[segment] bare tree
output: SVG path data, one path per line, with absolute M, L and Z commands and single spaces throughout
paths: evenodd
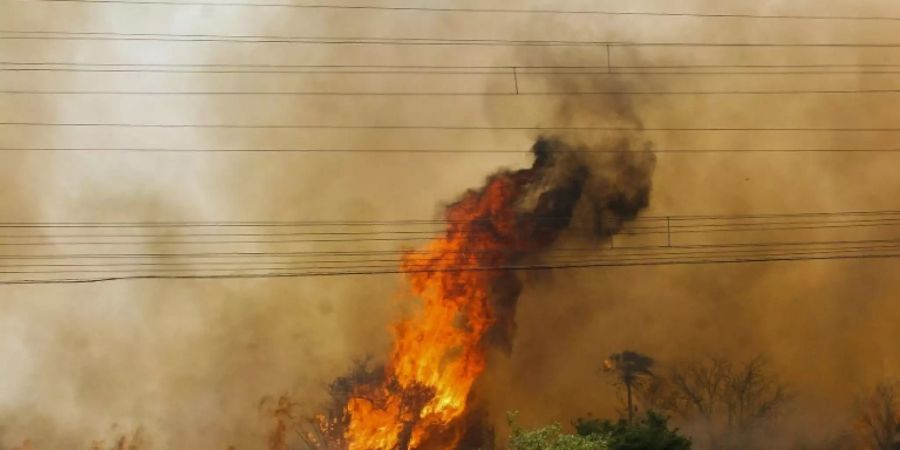
M 869 450 L 900 450 L 900 442 L 897 437 L 900 433 L 900 390 L 897 383 L 881 382 L 876 385 L 872 391 L 859 400 L 860 418 L 862 437 Z
M 731 373 L 726 386 L 726 403 L 728 415 L 728 423 L 742 429 L 748 429 L 773 416 L 787 399 L 787 391 L 786 386 L 780 383 L 775 376 L 768 372 L 765 362 L 760 358 L 756 358 L 744 364 Z
M 642 385 L 645 380 L 652 377 L 651 367 L 655 364 L 654 360 L 648 356 L 632 351 L 622 351 L 624 352 L 614 354 L 604 361 L 604 371 L 614 374 L 616 382 L 625 387 L 627 398 L 627 417 L 630 424 L 633 420 L 634 413 L 633 400 L 633 391 Z
M 752 447 L 752 436 L 768 419 L 773 418 L 788 399 L 787 388 L 768 369 L 763 359 L 756 358 L 737 366 L 720 358 L 688 362 L 670 369 L 665 375 L 669 392 L 664 404 L 668 406 L 668 411 L 690 420 L 699 419 L 706 427 L 711 447 L 731 450 L 744 447 Z
M 677 412 L 683 415 L 696 414 L 710 422 L 714 419 L 722 406 L 732 370 L 730 363 L 720 359 L 712 358 L 706 361 L 697 361 L 685 364 L 670 371 L 668 377 L 674 391 L 672 405 Z

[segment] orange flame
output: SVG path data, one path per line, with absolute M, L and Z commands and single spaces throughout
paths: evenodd
M 440 444 L 428 444 L 428 448 L 454 449 L 463 431 L 452 425 L 463 417 L 472 385 L 484 370 L 486 357 L 485 337 L 496 319 L 490 303 L 491 288 L 500 275 L 499 271 L 487 269 L 508 264 L 517 251 L 524 251 L 530 245 L 517 228 L 516 202 L 532 171 L 525 170 L 514 173 L 502 173 L 492 178 L 482 191 L 471 191 L 447 210 L 448 227 L 444 236 L 427 245 L 423 250 L 405 255 L 402 265 L 412 292 L 422 301 L 422 308 L 413 316 L 394 325 L 395 344 L 388 364 L 384 385 L 355 393 L 346 406 L 350 420 L 345 435 L 350 450 L 390 450 L 398 448 L 416 449 L 441 433 Z M 426 393 L 420 404 L 416 402 L 416 390 Z

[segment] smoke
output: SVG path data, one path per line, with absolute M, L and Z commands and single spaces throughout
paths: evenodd
M 606 150 L 582 145 L 575 146 L 557 138 L 540 137 L 531 148 L 535 158 L 532 168 L 523 171 L 529 174 L 529 182 L 516 207 L 519 212 L 514 236 L 506 239 L 511 242 L 527 242 L 531 251 L 509 255 L 509 262 L 514 266 L 521 263 L 542 264 L 541 251 L 554 244 L 561 233 L 573 225 L 585 230 L 599 243 L 616 234 L 626 222 L 634 219 L 640 211 L 648 206 L 655 158 L 651 152 L 631 152 L 624 142 L 604 158 L 591 157 L 591 151 Z M 501 277 L 493 292 L 493 299 L 498 317 L 492 336 L 500 347 L 510 351 L 515 329 L 515 305 L 522 289 L 518 276 L 512 273 Z M 517 177 L 516 173 L 502 172 L 494 177 Z
M 590 147 L 585 145 L 574 146 L 559 139 L 540 137 L 533 146 L 535 161 L 531 170 L 534 177 L 522 198 L 519 220 L 522 225 L 512 242 L 524 241 L 536 247 L 529 253 L 512 255 L 510 262 L 552 266 L 553 262 L 544 262 L 541 251 L 556 243 L 560 234 L 571 226 L 576 226 L 592 235 L 598 245 L 615 235 L 625 223 L 635 218 L 649 203 L 655 158 L 651 152 L 630 152 L 624 141 L 615 149 Z M 516 324 L 516 307 L 524 286 L 516 272 L 508 272 L 498 276 L 491 294 L 496 321 L 488 335 L 488 342 L 505 355 L 494 355 L 494 359 L 506 357 L 514 351 Z M 492 408 L 488 401 L 493 395 L 481 393 L 477 387 L 470 400 L 473 406 L 464 419 L 463 426 L 466 431 L 457 448 L 490 448 L 496 437 L 492 430 L 497 425 L 486 412 Z M 591 150 L 614 150 L 605 158 L 590 158 Z
M 898 339 L 897 285 L 887 278 L 897 270 L 891 261 L 867 261 L 576 270 L 526 275 L 517 315 L 517 333 L 509 358 L 496 358 L 480 390 L 492 408 L 492 422 L 502 424 L 505 411 L 518 410 L 523 423 L 544 424 L 591 413 L 603 417 L 615 417 L 620 406 L 614 389 L 600 375 L 601 362 L 611 354 L 632 348 L 652 356 L 664 366 L 713 356 L 739 362 L 763 354 L 793 393 L 791 404 L 765 434 L 768 448 L 826 448 L 853 427 L 855 392 L 900 370 L 900 361 L 884 346 Z M 659 153 L 654 176 L 654 199 L 646 214 L 738 214 L 778 212 L 877 210 L 895 208 L 883 193 L 889 176 L 880 165 L 890 164 L 894 157 L 833 154 L 712 154 L 687 156 Z M 864 127 L 896 121 L 896 114 L 882 111 L 886 97 L 745 97 L 724 95 L 692 98 L 674 96 L 594 97 L 564 102 L 552 124 L 560 126 L 582 126 L 597 121 L 653 126 L 772 127 L 794 124 L 815 127 Z M 805 42 L 879 41 L 876 32 L 853 26 L 831 28 L 810 23 L 783 24 L 733 21 L 715 24 L 686 21 L 649 27 L 614 26 L 600 30 L 626 40 L 655 41 L 661 31 L 685 41 L 765 41 L 761 28 L 771 31 L 764 37 L 772 41 Z M 811 86 L 880 87 L 877 77 L 825 75 L 813 82 L 803 77 L 753 77 L 744 75 L 681 77 L 661 76 L 623 76 L 621 81 L 573 79 L 550 87 L 561 90 L 629 90 L 800 89 Z M 706 133 L 644 132 L 653 149 L 718 149 L 877 147 L 890 143 L 887 135 L 834 133 Z M 620 65 L 739 64 L 813 64 L 830 58 L 797 50 L 696 54 L 670 51 L 619 51 L 614 56 Z M 790 241 L 854 239 L 851 235 L 824 230 L 747 235 L 679 236 L 676 243 Z M 831 55 L 850 64 L 874 63 L 873 55 L 861 50 Z M 570 133 L 567 137 L 607 142 L 617 139 L 600 133 Z M 884 14 L 886 3 L 873 3 L 871 8 L 854 8 L 851 14 Z M 569 235 L 556 244 L 561 248 L 585 243 L 578 235 Z M 889 230 L 870 230 L 870 236 L 892 238 Z M 785 11 L 790 5 L 772 1 L 772 11 Z M 694 10 L 714 10 L 713 5 L 700 1 Z
M 897 272 L 890 262 L 869 261 L 698 267 L 618 268 L 527 274 L 518 313 L 516 337 L 508 360 L 496 357 L 481 389 L 492 408 L 492 423 L 502 423 L 506 410 L 518 410 L 526 423 L 564 422 L 589 412 L 613 418 L 619 405 L 615 393 L 598 374 L 602 360 L 614 352 L 636 348 L 668 365 L 712 355 L 739 362 L 761 354 L 772 360 L 774 371 L 787 381 L 794 395 L 790 407 L 766 434 L 768 446 L 823 448 L 854 423 L 853 392 L 899 370 L 898 362 L 884 346 L 897 339 L 896 287 L 884 275 Z M 893 160 L 882 155 L 784 154 L 660 155 L 654 177 L 654 200 L 648 214 L 739 214 L 772 212 L 837 211 L 894 208 L 884 195 L 887 174 L 881 166 Z M 601 123 L 649 124 L 671 126 L 780 126 L 788 123 L 827 128 L 890 124 L 896 114 L 881 114 L 885 98 L 804 97 L 800 98 L 754 98 L 727 96 L 696 98 L 645 96 L 615 96 L 567 100 L 541 125 L 578 126 Z M 890 144 L 885 135 L 822 133 L 800 136 L 788 133 L 649 133 L 656 149 L 729 148 L 877 147 Z M 804 78 L 739 76 L 679 78 L 664 76 L 622 77 L 628 84 L 574 77 L 564 84 L 547 83 L 555 90 L 701 90 L 739 88 L 804 88 Z M 691 22 L 682 29 L 665 29 L 683 41 L 763 41 L 758 28 L 771 26 L 773 41 L 809 41 L 813 35 L 823 41 L 876 40 L 871 33 L 847 29 L 824 31 L 827 27 L 804 23 L 787 32 L 773 24 L 730 23 L 727 37 L 722 27 Z M 801 51 L 785 51 L 775 55 L 762 52 L 718 56 L 734 64 L 802 64 L 817 61 Z M 702 63 L 706 55 L 620 54 L 620 65 Z M 855 238 L 835 232 L 807 231 L 740 236 L 743 242 Z M 819 78 L 816 85 L 870 87 L 881 84 L 874 77 L 846 78 L 833 75 Z M 631 26 L 608 29 L 610 34 L 646 41 L 654 41 L 655 30 Z M 568 133 L 566 138 L 612 143 L 618 138 L 598 133 Z M 870 54 L 847 52 L 836 57 L 863 64 L 873 61 Z M 580 236 L 563 236 L 559 248 L 584 244 Z M 697 236 L 682 236 L 677 243 L 703 243 Z M 713 237 L 717 242 L 733 242 L 737 239 L 723 233 Z M 890 238 L 890 233 L 872 230 L 875 236 Z
M 256 407 L 262 397 L 288 393 L 311 412 L 324 398 L 327 384 L 363 354 L 387 355 L 391 337 L 386 325 L 396 318 L 399 277 L 354 279 L 140 283 L 78 287 L 3 288 L 0 353 L 5 371 L 0 377 L 0 446 L 13 446 L 30 436 L 38 448 L 86 448 L 90 442 L 142 428 L 153 448 L 259 448 L 268 425 Z M 900 372 L 896 265 L 890 261 L 761 264 L 757 265 L 598 269 L 523 272 L 518 275 L 519 300 L 490 338 L 498 350 L 476 391 L 488 409 L 490 423 L 503 423 L 505 410 L 520 410 L 523 423 L 565 422 L 579 414 L 615 415 L 616 395 L 596 373 L 603 358 L 624 349 L 636 349 L 666 364 L 709 354 L 740 360 L 764 353 L 797 395 L 775 436 L 789 448 L 799 439 L 815 442 L 850 422 L 855 388 Z M 248 148 L 381 148 L 524 149 L 536 142 L 569 149 L 629 150 L 625 155 L 578 153 L 553 162 L 562 182 L 579 167 L 590 167 L 568 227 L 547 250 L 599 244 L 629 216 L 615 201 L 640 205 L 641 178 L 653 172 L 653 201 L 646 214 L 721 214 L 894 209 L 899 188 L 894 154 L 665 154 L 652 161 L 644 151 L 677 148 L 889 148 L 895 143 L 888 133 L 645 133 L 562 132 L 543 137 L 528 132 L 219 130 L 35 130 L 4 128 L 4 145 Z M 507 154 L 376 155 L 318 154 L 19 155 L 4 153 L 0 203 L 5 220 L 389 220 L 441 216 L 435 200 L 455 198 L 501 167 L 529 167 L 528 156 Z M 317 124 L 494 124 L 500 126 L 579 126 L 588 125 L 894 127 L 900 118 L 892 96 L 721 96 L 592 96 L 581 98 L 425 98 L 62 98 L 4 97 L 3 117 L 14 120 Z M 523 38 L 658 41 L 898 41 L 893 23 L 811 22 L 573 17 L 541 17 L 533 23 L 512 16 L 462 15 L 373 19 L 368 15 L 286 14 L 280 10 L 193 8 L 174 10 L 127 6 L 106 10 L 53 3 L 3 17 L 9 28 L 253 34 L 307 34 L 510 37 L 521 31 Z M 199 63 L 342 63 L 463 61 L 467 64 L 603 65 L 603 49 L 533 49 L 509 54 L 499 49 L 301 49 L 291 46 L 135 45 L 45 44 L 3 53 L 11 59 Z M 629 77 L 519 75 L 521 91 L 557 90 L 890 87 L 889 75 Z M 160 86 L 294 89 L 298 87 L 400 89 L 414 76 L 388 81 L 321 75 L 192 76 L 188 82 L 157 75 L 66 78 L 4 74 L 12 85 L 69 88 Z M 840 64 L 900 63 L 894 51 L 855 50 L 616 50 L 612 59 L 620 65 L 701 63 Z M 425 89 L 509 89 L 507 76 L 434 76 L 413 86 Z M 745 6 L 750 12 L 818 11 L 821 2 L 807 1 Z M 883 14 L 895 6 L 888 0 L 846 4 L 841 14 Z M 783 240 L 841 239 L 839 232 L 801 232 L 778 235 Z M 742 6 L 696 1 L 677 9 L 718 11 Z M 669 10 L 667 2 L 645 1 L 634 9 Z M 522 266 L 549 262 L 543 252 L 521 259 Z M 353 250 L 386 249 L 385 245 L 353 243 Z M 138 249 L 173 251 L 150 240 Z M 542 189 L 536 189 L 525 209 L 537 206 Z M 265 246 L 243 246 L 240 250 L 271 250 Z M 761 232 L 749 240 L 774 237 Z

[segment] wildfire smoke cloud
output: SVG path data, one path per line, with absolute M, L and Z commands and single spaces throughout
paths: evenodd
M 538 256 L 542 251 L 552 246 L 577 217 L 588 217 L 594 233 L 601 238 L 610 236 L 648 204 L 654 158 L 650 152 L 630 151 L 626 140 L 602 161 L 590 160 L 588 147 L 575 147 L 555 138 L 539 138 L 533 146 L 534 160 L 532 167 L 516 171 L 504 170 L 491 176 L 482 188 L 466 192 L 459 200 L 445 208 L 446 232 L 421 250 L 407 253 L 401 264 L 413 295 L 422 301 L 418 310 L 393 326 L 394 346 L 381 381 L 359 384 L 352 389 L 346 405 L 344 439 L 349 450 L 457 449 L 466 435 L 466 417 L 474 385 L 486 367 L 489 346 L 510 343 L 515 326 L 513 311 L 522 286 L 517 276 L 508 269 Z

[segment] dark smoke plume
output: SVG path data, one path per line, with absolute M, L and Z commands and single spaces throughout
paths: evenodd
M 520 198 L 518 222 L 510 242 L 529 242 L 530 252 L 525 251 L 511 255 L 509 263 L 514 266 L 525 261 L 540 261 L 540 252 L 552 246 L 576 220 L 599 240 L 607 239 L 617 233 L 625 223 L 635 218 L 649 203 L 655 158 L 652 152 L 632 152 L 623 141 L 618 151 L 591 153 L 602 149 L 571 145 L 560 138 L 539 137 L 533 145 L 534 162 L 532 168 L 511 173 L 501 172 L 493 177 L 524 177 L 528 180 L 525 192 Z M 490 345 L 507 353 L 511 352 L 515 329 L 515 313 L 517 301 L 523 289 L 522 283 L 515 272 L 503 272 L 496 278 L 492 294 L 493 307 L 496 321 L 487 337 Z M 493 448 L 494 430 L 487 422 L 487 407 L 479 398 L 476 389 L 469 400 L 472 407 L 463 420 L 464 434 L 457 447 L 461 450 L 475 448 Z M 501 233 L 502 227 L 494 224 L 490 227 L 494 232 Z
M 510 173 L 502 172 L 494 176 L 524 177 L 528 179 L 524 193 L 519 199 L 517 225 L 514 229 L 515 237 L 506 237 L 511 242 L 528 242 L 528 250 L 512 254 L 508 264 L 517 265 L 525 261 L 540 262 L 540 252 L 552 246 L 564 231 L 577 221 L 579 227 L 590 231 L 596 239 L 606 239 L 617 233 L 625 223 L 636 218 L 640 211 L 649 205 L 655 156 L 650 152 L 630 151 L 625 143 L 613 153 L 590 153 L 602 149 L 572 145 L 558 138 L 539 137 L 532 148 L 535 159 L 532 168 Z M 514 330 L 515 305 L 522 288 L 519 279 L 514 272 L 507 272 L 498 278 L 493 293 L 497 321 L 491 334 L 493 342 L 509 352 Z M 491 227 L 497 234 L 500 227 L 495 224 Z

